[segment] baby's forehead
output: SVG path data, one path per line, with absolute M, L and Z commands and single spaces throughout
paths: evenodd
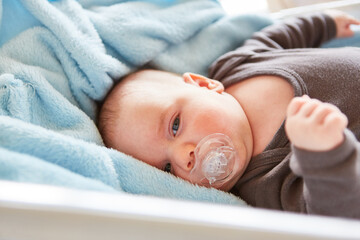
M 133 74 L 135 75 L 130 75 L 128 78 L 124 79 L 125 83 L 133 87 L 138 87 L 146 89 L 150 88 L 167 87 L 172 87 L 182 82 L 182 79 L 180 75 L 173 73 L 163 71 L 153 70 L 143 70 L 143 71 L 135 73 Z
M 167 72 L 154 70 L 142 70 L 141 72 L 137 72 L 130 75 L 120 81 L 113 91 L 114 99 L 113 97 L 114 102 L 118 102 L 119 103 L 127 100 L 130 98 L 140 99 L 152 98 L 157 97 L 173 89 L 178 89 L 179 85 L 180 84 L 184 83 L 181 76 L 179 75 Z

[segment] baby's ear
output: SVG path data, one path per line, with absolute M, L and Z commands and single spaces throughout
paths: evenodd
M 215 91 L 221 94 L 222 93 L 224 92 L 224 87 L 222 83 L 216 80 L 212 79 L 210 79 L 201 75 L 196 74 L 187 72 L 183 74 L 183 78 L 185 83 L 191 84 L 200 87 L 205 87 L 210 90 L 213 91 Z

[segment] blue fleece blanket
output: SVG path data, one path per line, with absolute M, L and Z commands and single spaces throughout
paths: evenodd
M 41 183 L 80 189 L 103 191 L 122 194 L 129 193 L 230 204 L 244 204 L 239 198 L 216 190 L 195 186 L 173 176 L 158 170 L 120 152 L 104 147 L 103 143 L 95 124 L 97 115 L 97 102 L 102 100 L 113 85 L 121 77 L 146 64 L 161 69 L 180 73 L 190 71 L 206 75 L 208 65 L 222 54 L 237 47 L 254 32 L 271 23 L 269 18 L 251 15 L 231 17 L 226 16 L 218 2 L 210 0 L 158 0 L 138 1 L 104 0 L 60 0 L 56 1 L 36 0 L 0 0 L 0 179 L 22 182 Z
M 82 189 L 119 193 L 143 194 L 171 198 L 205 201 L 229 204 L 244 204 L 239 198 L 223 192 L 196 186 L 156 169 L 120 152 L 104 147 L 102 139 L 95 125 L 98 109 L 97 102 L 102 100 L 116 81 L 123 76 L 146 64 L 161 69 L 180 73 L 188 71 L 206 74 L 209 64 L 222 54 L 238 46 L 254 32 L 271 23 L 268 18 L 256 16 L 227 17 L 218 2 L 210 0 L 155 0 L 141 1 L 107 0 L 60 0 L 56 1 L 38 0 L 1 0 L 0 6 L 0 179 L 13 181 L 46 184 Z
M 102 100 L 113 85 L 121 77 L 146 64 L 161 69 L 180 73 L 190 71 L 206 75 L 208 65 L 222 54 L 237 47 L 254 32 L 271 23 L 269 18 L 251 15 L 227 17 L 217 1 L 207 0 L 158 0 L 138 1 L 104 0 L 60 0 L 56 1 L 36 0 L 0 0 L 0 179 L 22 182 L 41 183 L 80 189 L 103 191 L 121 194 L 129 193 L 230 204 L 244 204 L 240 199 L 224 192 L 195 186 L 173 176 L 158 170 L 122 153 L 105 147 L 95 124 L 97 115 L 97 102 Z

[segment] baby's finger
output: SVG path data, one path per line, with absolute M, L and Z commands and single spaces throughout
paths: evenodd
M 348 18 L 349 23 L 348 21 L 349 24 L 360 25 L 360 21 L 358 19 L 351 17 Z
M 305 117 L 309 117 L 313 112 L 321 103 L 319 100 L 315 99 L 307 99 L 306 101 L 301 108 L 298 113 L 300 115 Z
M 352 24 L 347 24 L 347 25 L 342 28 L 342 29 L 338 31 L 337 36 L 340 37 L 350 37 L 354 35 L 354 32 L 352 28 L 351 27 Z M 360 22 L 356 21 L 357 25 L 359 25 L 359 23 Z
M 301 107 L 305 102 L 305 99 L 301 97 L 294 97 L 289 104 L 287 108 L 287 115 L 288 117 L 297 114 L 297 113 Z
M 345 129 L 348 123 L 348 120 L 346 116 L 341 112 L 331 112 L 326 116 L 324 120 L 324 124 L 327 125 L 332 128 L 336 126 L 339 129 Z
M 332 112 L 334 112 L 334 109 L 332 105 L 330 104 L 324 103 L 320 106 L 317 106 L 319 107 L 315 110 L 314 111 L 311 117 L 312 118 L 314 122 L 319 123 L 323 123 L 325 118 Z
M 353 30 L 349 28 L 350 29 L 346 29 L 343 33 L 342 37 L 352 37 L 354 34 Z

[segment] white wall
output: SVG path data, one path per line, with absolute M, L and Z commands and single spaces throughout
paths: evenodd
M 281 10 L 281 9 L 297 7 L 306 5 L 322 3 L 328 2 L 339 1 L 337 0 L 267 0 L 269 8 L 269 9 L 271 12 L 275 12 Z
M 248 0 L 244 1 L 236 0 L 219 0 L 221 3 L 226 12 L 231 15 L 237 14 L 258 13 L 269 13 L 267 0 Z

